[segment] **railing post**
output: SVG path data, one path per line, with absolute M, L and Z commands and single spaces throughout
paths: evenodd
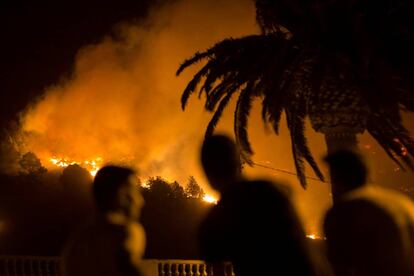
M 8 276 L 9 276 L 9 260 L 7 259 L 6 258 L 4 264 L 5 262 L 5 275 Z
M 162 263 L 159 263 L 158 266 L 158 276 L 165 276 L 164 267 Z
M 38 268 L 38 272 L 39 274 L 37 275 L 42 276 L 43 276 L 43 273 L 41 264 L 40 260 L 36 260 L 37 268 Z
M 184 264 L 180 263 L 179 265 L 178 263 L 178 275 L 180 276 L 184 276 L 186 275 L 184 267 Z
M 171 263 L 171 275 L 174 276 L 178 276 L 177 274 L 178 270 L 177 268 L 177 264 L 173 263 Z
M 184 269 L 186 276 L 192 276 L 191 265 L 189 264 L 184 264 Z
M 225 276 L 235 276 L 233 269 L 233 265 L 230 263 L 225 263 L 224 266 L 224 270 Z
M 30 275 L 34 275 L 33 262 L 33 260 L 32 259 L 28 259 L 29 265 L 29 271 Z
M 166 268 L 167 276 L 172 276 L 171 267 L 170 263 L 166 263 L 165 266 Z

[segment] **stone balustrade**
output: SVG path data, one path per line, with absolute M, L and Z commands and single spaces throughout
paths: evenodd
M 0 256 L 0 276 L 58 276 L 62 275 L 61 270 L 61 259 L 57 257 L 44 257 L 22 256 Z
M 61 259 L 58 257 L 20 256 L 19 256 L 0 256 L 0 276 L 62 276 Z M 157 260 L 147 259 L 142 262 L 142 271 L 145 276 L 213 276 L 213 267 L 200 260 Z M 220 266 L 221 271 L 214 270 L 214 276 L 234 276 L 232 265 L 230 263 L 226 263 Z

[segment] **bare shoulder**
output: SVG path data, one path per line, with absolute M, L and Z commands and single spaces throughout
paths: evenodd
M 141 224 L 137 223 L 130 223 L 126 228 L 126 232 L 125 247 L 127 251 L 134 255 L 134 258 L 140 259 L 143 256 L 146 242 L 145 232 L 143 227 Z

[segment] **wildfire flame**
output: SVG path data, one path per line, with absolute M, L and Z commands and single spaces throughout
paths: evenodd
M 210 204 L 217 204 L 218 200 L 218 199 L 211 195 L 207 194 L 206 194 L 200 199 L 203 201 Z M 147 189 L 151 189 L 151 187 L 149 183 L 147 182 L 143 182 L 140 184 L 142 188 Z M 189 197 L 188 194 L 187 197 Z
M 150 189 L 151 187 L 149 183 L 147 182 L 142 182 L 141 185 L 142 188 L 146 189 Z
M 210 195 L 206 194 L 202 199 L 204 201 L 211 204 L 217 204 L 218 201 L 219 200 L 214 197 Z
M 326 238 L 318 236 L 319 235 L 314 234 L 310 234 L 305 236 L 308 238 L 314 240 L 325 240 Z
M 64 168 L 68 167 L 70 165 L 74 165 L 76 164 L 84 168 L 94 177 L 100 168 L 103 161 L 104 160 L 100 157 L 93 159 L 80 162 L 79 161 L 69 160 L 66 158 L 51 157 L 49 160 L 52 164 L 59 167 Z

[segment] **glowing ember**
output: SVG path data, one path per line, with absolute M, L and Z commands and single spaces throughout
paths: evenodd
M 95 177 L 99 169 L 98 167 L 97 169 L 96 169 L 89 171 L 90 174 L 94 177 Z
M 204 201 L 211 204 L 217 204 L 218 200 L 214 197 L 210 195 L 206 194 L 203 198 L 203 202 Z
M 394 138 L 396 139 L 393 139 L 395 143 L 396 142 L 398 144 L 399 144 L 402 156 L 407 156 L 408 154 L 407 148 L 404 146 L 398 138 Z
M 364 147 L 364 148 L 368 150 L 372 148 L 373 147 L 369 144 L 365 144 Z
M 61 158 L 53 157 L 48 160 L 52 163 L 52 164 L 59 167 L 64 168 L 68 167 L 70 165 L 74 165 L 76 164 L 84 168 L 94 177 L 100 168 L 103 160 L 100 156 L 94 159 L 81 162 L 65 159 L 67 158 Z
M 326 238 L 318 236 L 319 235 L 314 234 L 310 234 L 305 236 L 308 238 L 314 240 L 325 240 Z
M 151 187 L 148 182 L 142 182 L 141 185 L 142 188 L 146 189 L 150 189 Z

